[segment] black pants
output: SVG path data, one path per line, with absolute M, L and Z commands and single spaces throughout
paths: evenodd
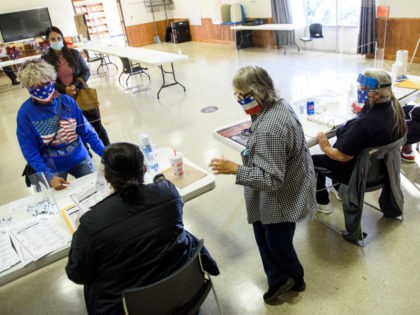
M 7 66 L 3 67 L 3 69 L 4 72 L 9 78 L 12 82 L 16 80 L 17 78 L 15 73 L 14 72 L 12 67 L 11 66 Z
M 293 244 L 293 240 L 296 224 L 293 222 L 285 222 L 273 224 L 263 224 L 259 221 L 254 223 L 253 224 L 254 234 L 258 246 L 264 269 L 268 279 L 268 286 L 274 286 L 285 283 L 289 277 L 293 279 L 298 287 L 304 283 L 304 271 L 295 251 Z
M 98 136 L 102 141 L 105 147 L 106 146 L 110 144 L 110 143 L 106 129 L 103 126 L 101 122 L 100 112 L 99 109 L 93 109 L 91 110 L 83 111 L 83 113 L 85 117 L 90 123 L 93 127 L 98 135 Z
M 338 183 L 348 184 L 353 170 L 354 163 L 354 159 L 348 162 L 340 162 L 333 160 L 324 154 L 318 154 L 316 155 L 312 155 L 313 162 L 317 178 L 316 197 L 317 203 L 324 205 L 329 203 L 329 194 L 325 183 L 326 177 L 330 177 L 338 190 Z

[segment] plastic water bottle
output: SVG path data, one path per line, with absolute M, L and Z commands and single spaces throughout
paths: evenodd
M 155 173 L 159 172 L 158 171 L 158 163 L 154 152 L 153 151 L 150 139 L 147 135 L 143 134 L 141 135 L 140 136 L 140 142 L 139 146 L 143 153 L 147 163 L 148 168 Z

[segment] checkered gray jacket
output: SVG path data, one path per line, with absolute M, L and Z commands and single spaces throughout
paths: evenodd
M 300 222 L 310 220 L 316 213 L 315 184 L 315 177 L 313 164 L 306 142 L 301 124 L 290 106 L 285 100 L 282 99 L 272 105 L 263 109 L 258 115 L 252 115 L 251 133 L 245 150 L 241 153 L 243 164 L 239 166 L 236 178 L 236 183 L 244 186 L 244 193 L 249 224 L 260 220 L 263 224 L 270 224 L 284 222 Z

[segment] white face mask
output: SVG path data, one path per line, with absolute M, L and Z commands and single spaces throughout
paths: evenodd
M 62 40 L 55 42 L 50 42 L 50 48 L 54 49 L 52 50 L 60 51 L 64 46 L 64 44 Z

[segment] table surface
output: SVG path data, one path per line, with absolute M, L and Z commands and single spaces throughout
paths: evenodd
M 136 47 L 122 46 L 111 44 L 106 44 L 98 42 L 94 43 L 81 44 L 76 47 L 79 49 L 84 49 L 103 54 L 110 55 L 118 57 L 125 57 L 133 61 L 141 62 L 146 64 L 159 66 L 159 65 L 181 61 L 188 60 L 188 56 L 180 54 L 165 52 L 144 48 Z
M 11 60 L 3 61 L 0 62 L 0 66 L 2 69 L 2 67 L 14 65 L 21 64 L 29 60 L 37 59 L 41 57 L 41 55 L 32 55 L 34 56 L 29 56 L 21 58 Z
M 0 285 L 7 283 L 57 260 L 67 256 L 70 248 L 70 243 L 65 247 L 24 266 L 21 262 L 14 266 L 0 273 Z M 204 173 L 205 176 L 182 188 L 177 188 L 184 201 L 187 201 L 204 193 L 211 190 L 215 187 L 215 180 L 213 175 L 201 168 L 191 161 L 184 157 L 184 163 Z M 95 173 L 74 180 L 67 189 L 58 191 L 53 190 L 52 193 L 60 210 L 74 204 L 69 196 L 82 188 L 88 188 L 92 187 L 96 184 L 97 174 Z M 1 206 L 0 207 L 0 218 L 13 217 L 13 225 L 6 227 L 10 229 L 33 218 L 30 214 L 23 210 L 20 206 L 28 203 L 37 196 L 34 194 Z M 156 149 L 159 166 L 159 173 L 170 167 L 169 156 L 174 152 L 168 148 Z M 63 218 L 59 214 L 54 216 L 55 222 L 66 231 L 68 231 Z M 146 183 L 151 181 L 153 175 L 146 173 L 145 180 Z
M 350 104 L 347 104 L 346 96 L 342 93 L 336 93 L 328 91 L 323 94 L 313 97 L 315 101 L 315 110 L 317 115 L 328 114 L 336 115 L 337 120 L 344 121 L 355 115 L 350 112 Z M 325 132 L 328 138 L 335 136 L 335 123 L 330 124 L 326 121 L 324 125 L 310 120 L 316 117 L 316 115 L 308 116 L 306 114 L 305 100 L 301 100 L 293 103 L 292 105 L 301 122 L 307 143 L 309 148 L 318 144 L 316 137 L 317 132 Z M 250 127 L 251 123 L 250 118 L 245 120 L 237 121 L 227 125 L 219 127 L 213 130 L 212 134 L 215 139 L 225 144 L 235 150 L 240 152 L 246 147 L 247 136 L 243 134 L 243 130 Z M 420 97 L 420 90 L 401 88 L 393 86 L 393 91 L 402 104 Z M 410 76 L 410 79 L 420 79 L 418 76 Z
M 293 24 L 262 24 L 258 25 L 241 25 L 231 26 L 230 30 L 266 30 L 285 31 L 289 31 L 303 28 L 307 25 Z

